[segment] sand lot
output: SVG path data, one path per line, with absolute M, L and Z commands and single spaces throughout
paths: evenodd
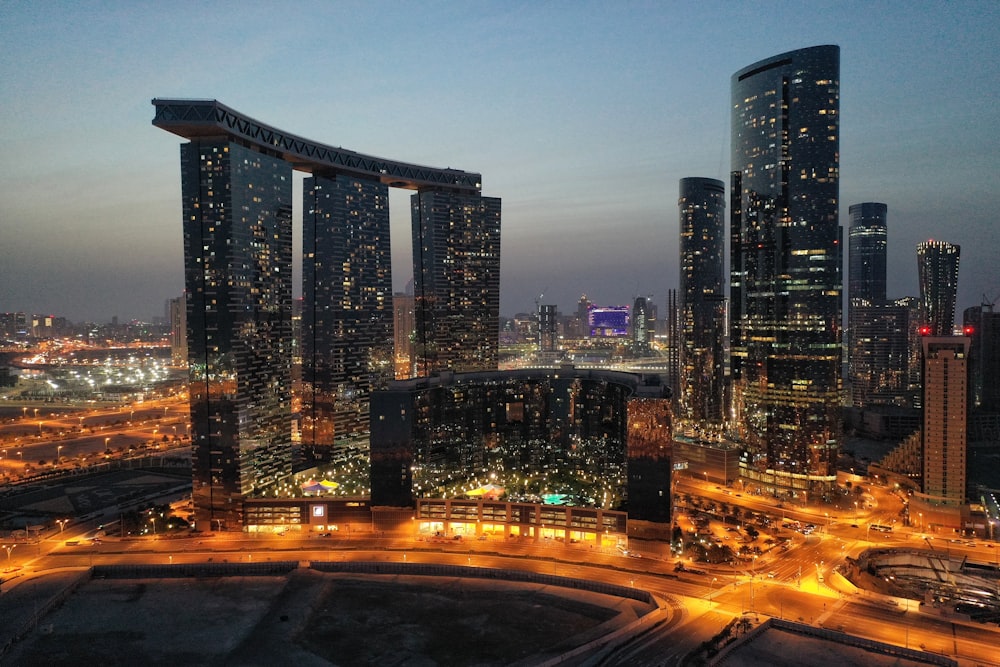
M 83 585 L 3 658 L 4 665 L 295 665 L 299 667 L 314 665 L 498 665 L 555 655 L 603 634 L 636 617 L 632 603 L 612 597 L 535 584 L 434 577 L 362 576 L 299 570 L 288 576 L 253 576 L 180 579 L 95 579 Z

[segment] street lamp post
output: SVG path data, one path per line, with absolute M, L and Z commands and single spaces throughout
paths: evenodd
M 8 559 L 8 567 L 9 567 L 11 556 L 12 550 L 18 545 L 15 544 L 11 545 L 0 545 L 0 549 L 1 547 L 7 551 Z
M 717 581 L 717 577 L 713 577 L 710 583 L 710 591 L 709 600 L 711 601 L 713 597 L 714 590 L 714 586 Z
M 153 534 L 154 538 L 156 534 L 155 525 L 155 521 L 156 517 L 154 516 L 150 518 L 150 519 L 152 526 Z
M 60 526 L 60 533 L 62 533 L 64 529 L 65 525 L 68 521 L 68 519 L 57 519 L 56 521 Z
M 59 445 L 58 447 L 57 445 L 57 464 L 61 462 L 61 450 L 63 446 Z

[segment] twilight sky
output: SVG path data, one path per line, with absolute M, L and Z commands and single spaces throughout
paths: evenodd
M 179 138 L 151 126 L 153 97 L 212 98 L 278 128 L 328 144 L 402 161 L 481 172 L 484 195 L 503 198 L 501 313 L 531 311 L 538 296 L 569 313 L 583 292 L 600 305 L 629 304 L 636 295 L 651 295 L 664 311 L 667 290 L 678 285 L 678 179 L 694 175 L 728 180 L 730 77 L 739 68 L 784 51 L 832 42 L 841 46 L 841 219 L 846 231 L 848 205 L 873 200 L 889 205 L 889 297 L 917 294 L 915 244 L 930 237 L 962 245 L 958 310 L 1000 296 L 1000 102 L 1000 5 L 996 2 L 614 2 L 27 2 L 4 0 L 0 16 L 0 311 L 26 311 L 100 322 L 162 315 L 164 300 L 183 292 Z M 408 191 L 392 191 L 394 282 L 401 290 L 410 273 Z

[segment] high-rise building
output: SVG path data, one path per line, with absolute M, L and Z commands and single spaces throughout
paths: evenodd
M 391 257 L 388 194 L 388 186 L 377 181 L 345 175 L 307 177 L 303 185 L 303 347 L 302 450 L 308 460 L 329 460 L 334 451 L 369 432 L 369 399 L 371 391 L 394 378 Z
M 341 433 L 362 432 L 368 391 L 392 374 L 389 261 L 386 186 L 416 190 L 414 235 L 424 306 L 435 315 L 420 342 L 447 366 L 470 358 L 496 368 L 499 298 L 499 244 L 500 200 L 480 197 L 480 174 L 392 161 L 310 141 L 267 125 L 212 100 L 155 100 L 154 125 L 189 140 L 181 149 L 195 509 L 198 524 L 210 529 L 241 524 L 242 500 L 269 491 L 291 472 L 292 252 L 292 167 L 314 174 L 306 185 L 305 328 L 308 348 L 302 364 L 311 389 L 302 411 L 309 420 L 306 445 L 324 446 Z
M 949 336 L 940 337 L 926 336 L 922 340 L 924 378 L 923 383 L 923 492 L 930 502 L 950 506 L 962 505 L 966 498 L 967 401 L 968 355 L 970 341 L 967 337 Z
M 650 304 L 648 298 L 640 296 L 635 299 L 630 321 L 630 332 L 632 351 L 636 356 L 645 356 L 649 354 L 651 347 L 651 341 L 654 333 L 650 326 Z
M 672 434 L 668 390 L 657 375 L 642 375 L 615 371 L 578 369 L 568 364 L 556 369 L 528 369 L 460 374 L 445 372 L 432 377 L 392 383 L 372 396 L 371 480 L 373 505 L 408 506 L 418 497 L 437 497 L 460 484 L 457 480 L 489 479 L 512 496 L 545 493 L 536 485 L 550 470 L 578 470 L 591 474 L 596 486 L 589 493 L 597 507 L 608 509 L 624 504 L 631 518 L 661 522 L 670 521 Z
M 557 329 L 557 305 L 538 304 L 538 351 L 543 356 L 550 355 L 556 351 Z
M 986 413 L 1000 413 L 1000 337 L 1000 312 L 995 312 L 993 303 L 984 303 L 979 306 L 967 308 L 963 314 L 963 330 L 966 336 L 970 338 L 969 363 L 969 387 L 968 398 L 970 411 L 980 411 Z
M 748 477 L 778 489 L 824 492 L 835 484 L 840 432 L 842 275 L 841 230 L 838 224 L 839 188 L 839 46 L 818 46 L 776 55 L 740 70 L 732 76 L 732 170 L 730 247 L 731 251 L 731 345 L 735 434 L 748 447 Z
M 917 245 L 917 255 L 922 327 L 926 329 L 923 334 L 933 336 L 951 336 L 954 330 L 960 253 L 960 247 L 946 242 L 930 240 Z
M 849 299 L 863 299 L 874 304 L 878 304 L 886 300 L 887 222 L 887 206 L 882 203 L 869 203 L 852 204 L 849 208 L 849 254 L 848 295 Z
M 424 377 L 435 371 L 450 370 L 461 372 L 497 369 L 499 348 L 500 248 L 501 200 L 468 193 L 439 190 L 425 190 L 411 196 L 414 265 L 415 337 L 417 376 Z
M 917 300 L 911 296 L 895 300 L 873 303 L 863 299 L 851 299 L 851 312 L 854 323 L 850 331 L 851 349 L 849 368 L 852 405 L 857 408 L 880 406 L 912 407 L 920 403 L 915 400 L 920 374 Z
M 414 299 L 411 283 L 409 292 L 393 294 L 394 340 L 395 380 L 403 380 L 415 377 L 413 340 L 414 334 Z
M 179 297 L 168 300 L 168 311 L 170 331 L 171 351 L 171 363 L 175 366 L 181 366 L 187 363 L 188 359 L 187 334 L 187 311 L 186 294 Z
M 680 270 L 679 363 L 681 376 L 679 398 L 680 416 L 690 420 L 720 423 L 725 419 L 725 344 L 726 330 L 725 267 L 725 186 L 722 181 L 708 178 L 682 178 L 679 185 L 680 241 Z
M 291 435 L 292 169 L 284 160 L 253 150 L 226 137 L 193 138 L 181 147 L 181 177 L 187 310 L 189 380 L 195 509 L 197 524 L 212 528 L 241 525 L 242 500 L 283 480 L 291 474 Z

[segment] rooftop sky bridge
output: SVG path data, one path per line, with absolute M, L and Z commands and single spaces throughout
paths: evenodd
M 389 160 L 315 142 L 264 124 L 238 112 L 215 100 L 160 99 L 154 97 L 155 114 L 152 125 L 187 139 L 223 136 L 289 162 L 297 170 L 318 174 L 334 172 L 377 181 L 393 187 L 415 190 L 444 190 L 478 194 L 481 189 L 481 175 L 454 169 L 430 167 Z

